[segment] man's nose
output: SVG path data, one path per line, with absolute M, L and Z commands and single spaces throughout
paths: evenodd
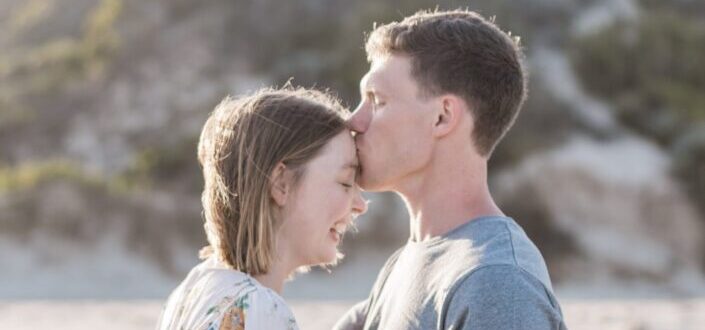
M 348 120 L 348 127 L 353 131 L 357 133 L 365 133 L 369 126 L 370 120 L 371 120 L 371 116 L 368 109 L 367 110 L 365 106 L 362 102 L 355 110 L 352 115 Z

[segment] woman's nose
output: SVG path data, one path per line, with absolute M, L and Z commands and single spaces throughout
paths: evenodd
M 361 194 L 360 189 L 356 187 L 355 198 L 354 196 L 352 207 L 352 212 L 357 216 L 364 214 L 367 210 L 368 209 L 366 200 L 364 200 Z

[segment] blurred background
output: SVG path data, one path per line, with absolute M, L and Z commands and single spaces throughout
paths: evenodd
M 496 20 L 500 27 L 521 37 L 531 78 L 529 99 L 516 123 L 491 160 L 491 189 L 503 210 L 521 224 L 545 256 L 557 292 L 576 327 L 601 320 L 588 319 L 585 302 L 616 301 L 643 301 L 692 302 L 705 296 L 705 2 L 698 0 L 585 0 L 371 1 L 320 0 L 288 1 L 262 0 L 0 0 L 0 301 L 0 323 L 25 314 L 10 307 L 47 299 L 51 310 L 66 311 L 77 301 L 149 301 L 142 328 L 152 328 L 160 304 L 197 261 L 197 250 L 205 244 L 200 207 L 201 174 L 196 158 L 197 137 L 208 113 L 226 95 L 238 95 L 266 85 L 282 85 L 292 77 L 295 85 L 331 89 L 352 109 L 358 101 L 358 81 L 368 69 L 362 43 L 374 24 L 398 20 L 421 9 L 468 7 Z M 357 220 L 359 231 L 344 239 L 345 260 L 330 272 L 317 269 L 288 283 L 284 295 L 288 300 L 306 302 L 306 311 L 337 301 L 344 307 L 366 297 L 384 260 L 408 239 L 407 213 L 397 195 L 369 193 L 370 211 Z M 633 321 L 644 328 L 693 323 L 686 312 L 666 321 Z

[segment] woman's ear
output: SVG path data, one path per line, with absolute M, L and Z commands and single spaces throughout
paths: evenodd
M 275 167 L 270 176 L 270 190 L 271 196 L 275 202 L 278 206 L 283 207 L 286 203 L 291 193 L 292 180 L 293 178 L 291 171 L 284 164 L 280 162 Z

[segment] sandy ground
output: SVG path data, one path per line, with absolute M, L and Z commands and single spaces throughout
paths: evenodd
M 0 301 L 0 329 L 26 330 L 33 329 L 74 330 L 91 329 L 114 330 L 121 329 L 126 330 L 153 329 L 161 307 L 161 302 L 152 300 L 94 301 L 60 301 Z M 632 330 L 673 329 L 698 330 L 705 329 L 705 298 L 676 300 L 662 299 L 627 300 L 567 300 L 562 302 L 565 316 L 570 329 L 617 329 Z M 296 300 L 291 303 L 301 328 L 310 330 L 329 329 L 340 315 L 354 302 L 350 301 L 312 301 Z

